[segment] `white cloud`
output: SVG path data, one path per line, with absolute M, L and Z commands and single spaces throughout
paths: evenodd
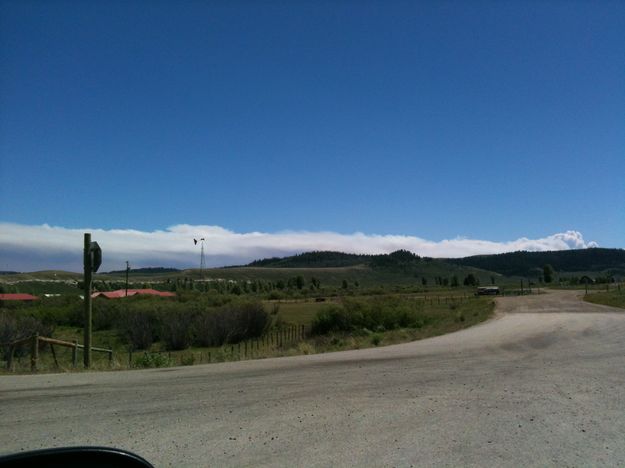
M 199 265 L 200 248 L 193 243 L 194 238 L 206 238 L 205 249 L 207 267 L 247 263 L 256 259 L 274 256 L 282 256 L 314 250 L 328 250 L 368 254 L 387 253 L 400 249 L 410 250 L 422 256 L 437 257 L 460 257 L 479 254 L 491 254 L 521 250 L 536 251 L 577 249 L 597 246 L 596 242 L 586 242 L 579 231 L 567 231 L 539 239 L 522 238 L 507 242 L 499 242 L 462 238 L 432 241 L 412 236 L 366 234 L 362 233 L 344 234 L 329 232 L 286 231 L 274 233 L 251 232 L 247 233 L 238 233 L 216 226 L 175 225 L 163 230 L 148 232 L 126 229 L 71 229 L 46 225 L 23 225 L 11 223 L 0 223 L 0 270 L 30 271 L 48 269 L 63 269 L 73 271 L 82 271 L 82 257 L 83 233 L 90 232 L 103 249 L 103 264 L 100 271 L 123 269 L 128 259 L 133 267 L 157 266 L 192 267 Z

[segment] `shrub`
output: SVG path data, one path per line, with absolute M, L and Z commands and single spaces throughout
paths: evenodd
M 347 332 L 365 328 L 370 330 L 383 331 L 399 328 L 418 327 L 422 325 L 421 313 L 423 305 L 419 302 L 391 297 L 379 297 L 368 300 L 356 299 L 344 299 L 341 305 L 330 307 L 320 311 L 314 319 L 312 325 L 312 334 L 323 334 L 342 331 Z
M 351 319 L 348 313 L 340 306 L 333 305 L 325 308 L 317 313 L 311 324 L 311 331 L 313 335 L 327 334 L 331 332 L 342 331 L 350 331 L 352 327 Z
M 146 352 L 134 362 L 135 367 L 149 368 L 153 368 L 166 367 L 171 365 L 171 361 L 168 356 L 158 353 L 148 353 Z
M 304 355 L 313 354 L 315 353 L 315 348 L 310 343 L 304 342 L 300 342 L 297 346 L 299 352 Z
M 374 346 L 378 346 L 382 340 L 382 336 L 380 334 L 376 333 L 375 333 L 371 335 L 371 342 Z
M 194 341 L 196 345 L 205 347 L 216 346 L 220 344 L 217 339 L 217 329 L 218 325 L 216 319 L 216 314 L 211 310 L 200 312 L 194 316 L 192 326 Z
M 8 359 L 8 355 L 10 351 L 10 347 L 1 345 L 32 336 L 37 333 L 42 336 L 51 336 L 54 328 L 51 324 L 44 324 L 39 320 L 31 316 L 26 316 L 18 315 L 13 312 L 0 310 L 0 352 L 5 360 Z M 16 356 L 25 355 L 28 351 L 26 346 L 19 346 L 15 351 Z
M 183 311 L 170 311 L 160 314 L 161 329 L 160 337 L 163 342 L 167 350 L 182 350 L 190 347 L 193 341 L 192 326 L 193 323 L 191 313 Z
M 181 365 L 184 366 L 189 366 L 194 365 L 195 361 L 195 357 L 193 353 L 189 353 L 191 354 L 186 354 L 181 357 Z
M 201 346 L 220 346 L 227 343 L 235 343 L 243 340 L 260 337 L 264 333 L 270 322 L 269 314 L 264 309 L 260 302 L 234 302 L 216 309 L 200 311 L 195 316 L 193 321 L 194 343 Z
M 93 301 L 92 310 L 92 322 L 94 330 L 108 330 L 114 328 L 119 324 L 122 317 L 124 304 L 122 302 L 103 299 L 98 299 Z M 83 320 L 81 316 L 80 325 L 82 325 Z
M 155 315 L 147 311 L 129 311 L 125 316 L 121 324 L 121 335 L 131 347 L 133 349 L 149 349 L 155 340 L 157 321 Z
M 225 342 L 234 343 L 247 339 L 254 338 L 261 336 L 269 324 L 269 316 L 260 302 L 245 302 L 241 303 L 228 305 L 222 308 L 218 312 L 218 318 L 227 332 L 227 337 Z

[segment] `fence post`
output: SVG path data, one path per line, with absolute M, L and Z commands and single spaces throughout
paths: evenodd
M 15 347 L 15 345 L 11 345 L 9 352 L 7 363 L 7 370 L 12 371 L 13 369 L 13 362 Z
M 129 367 L 132 367 L 132 349 L 129 348 L 129 363 Z
M 74 340 L 73 343 L 74 345 L 72 349 L 72 366 L 75 368 L 77 365 L 77 358 L 78 348 L 78 344 L 76 340 Z
M 108 352 L 109 362 L 109 366 L 113 365 L 112 364 L 113 357 L 113 353 L 112 349 Z
M 38 351 L 38 333 L 34 333 L 36 334 L 32 337 L 31 350 L 31 371 L 37 371 Z
M 51 342 L 50 344 L 50 349 L 54 360 L 55 366 L 57 369 L 61 367 L 59 366 L 54 346 Z

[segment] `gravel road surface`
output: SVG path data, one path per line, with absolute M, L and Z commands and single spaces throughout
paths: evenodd
M 498 298 L 497 317 L 489 322 L 453 334 L 395 346 L 320 355 L 139 371 L 11 376 L 0 377 L 0 453 L 67 445 L 109 445 L 134 451 L 158 466 L 512 466 L 625 466 L 625 311 L 581 302 L 577 293 L 564 291 L 516 298 Z

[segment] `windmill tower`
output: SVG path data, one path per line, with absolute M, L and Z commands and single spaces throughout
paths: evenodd
M 201 247 L 200 270 L 201 277 L 203 278 L 203 274 L 205 267 L 205 261 L 204 246 L 205 238 L 200 238 L 199 240 L 197 239 L 193 239 L 194 241 L 194 245 L 197 245 L 199 241 Z

